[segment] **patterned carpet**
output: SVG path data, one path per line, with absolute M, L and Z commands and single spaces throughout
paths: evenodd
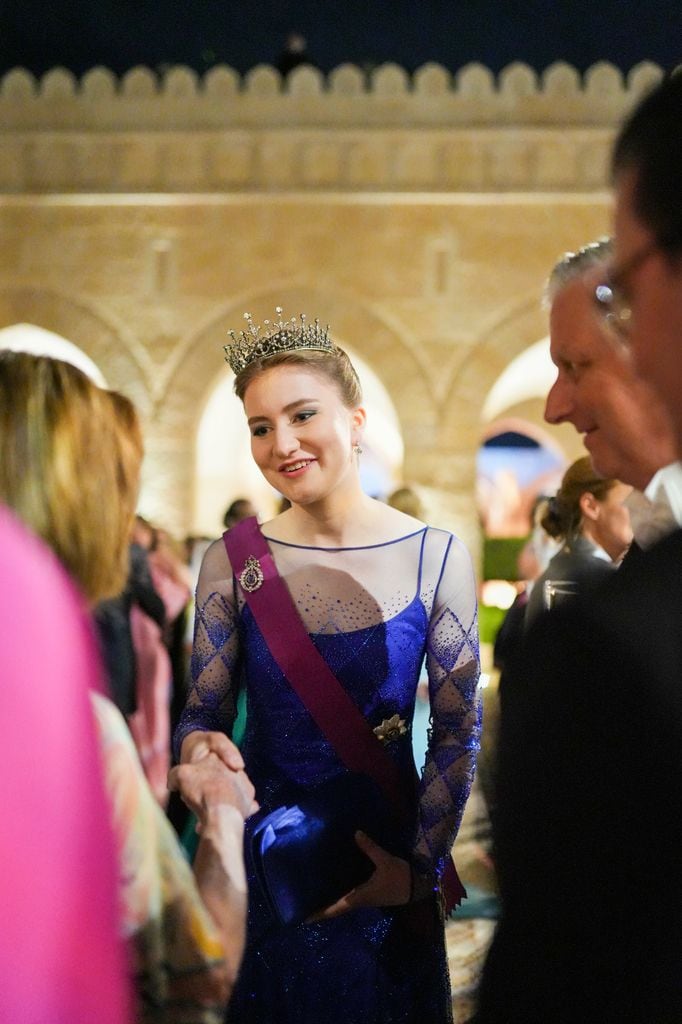
M 475 918 L 470 920 L 453 921 L 446 927 L 446 942 L 453 997 L 453 1016 L 455 1024 L 465 1024 L 472 1019 L 475 1009 L 477 989 L 486 955 L 494 930 L 496 921 L 479 918 Z
M 454 849 L 454 856 L 458 871 L 470 897 L 446 928 L 446 941 L 453 997 L 453 1015 L 455 1024 L 467 1024 L 475 1013 L 476 994 L 486 956 L 496 924 L 495 920 L 497 891 L 494 867 L 490 858 L 491 844 L 490 823 L 486 798 L 489 794 L 498 718 L 496 674 L 492 674 L 490 685 L 483 690 L 484 722 L 482 748 L 478 763 L 477 774 Z

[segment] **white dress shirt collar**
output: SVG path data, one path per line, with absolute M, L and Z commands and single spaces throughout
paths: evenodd
M 644 492 L 635 491 L 626 499 L 625 504 L 629 509 L 634 538 L 640 548 L 647 549 L 682 524 L 682 463 L 674 462 L 660 469 L 652 478 Z

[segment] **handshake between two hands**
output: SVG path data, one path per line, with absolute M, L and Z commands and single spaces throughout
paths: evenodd
M 238 749 L 223 733 L 203 732 L 188 736 L 182 745 L 183 763 L 171 769 L 168 782 L 169 789 L 179 791 L 184 801 L 198 819 L 197 832 L 201 831 L 211 813 L 216 807 L 228 805 L 236 808 L 244 820 L 259 809 L 254 787 L 246 773 L 243 759 Z M 315 914 L 315 919 L 329 918 L 363 906 L 384 906 L 405 904 L 409 901 L 412 886 L 411 869 L 408 862 L 389 853 L 361 831 L 355 835 L 356 843 L 374 864 L 375 869 L 369 880 L 351 891 L 331 906 Z
M 189 736 L 183 745 L 183 763 L 171 769 L 168 779 L 168 789 L 179 791 L 183 800 L 198 819 L 197 831 L 200 832 L 208 814 L 217 806 L 229 805 L 237 809 L 244 820 L 260 808 L 255 798 L 255 790 L 246 772 L 242 757 L 237 747 L 222 733 L 206 732 Z

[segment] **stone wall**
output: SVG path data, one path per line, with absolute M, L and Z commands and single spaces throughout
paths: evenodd
M 304 66 L 283 82 L 273 68 L 258 67 L 241 80 L 230 68 L 216 68 L 200 80 L 186 68 L 174 68 L 161 79 L 139 67 L 118 81 L 106 69 L 95 69 L 78 81 L 58 68 L 37 81 L 19 68 L 0 82 L 0 326 L 30 322 L 68 337 L 98 363 L 111 385 L 129 392 L 144 414 L 147 440 L 145 509 L 180 533 L 191 528 L 195 438 L 199 415 L 218 375 L 226 329 L 240 325 L 245 308 L 257 318 L 271 316 L 275 305 L 328 320 L 336 337 L 368 362 L 393 396 L 405 440 L 405 479 L 422 485 L 433 501 L 432 516 L 478 544 L 473 485 L 485 395 L 512 358 L 547 332 L 539 300 L 544 280 L 557 255 L 609 230 L 606 171 L 610 141 L 619 119 L 661 71 L 643 64 L 624 81 L 616 68 L 598 64 L 583 76 L 560 64 L 539 77 L 518 63 L 495 77 L 481 66 L 469 66 L 453 77 L 433 64 L 410 76 L 396 66 L 383 66 L 367 79 L 359 69 L 344 65 L 326 77 Z
M 216 67 L 201 79 L 187 67 L 172 68 L 160 80 L 150 69 L 134 68 L 119 81 L 106 68 L 94 68 L 79 81 L 65 69 L 53 69 L 39 81 L 21 68 L 7 73 L 0 84 L 0 124 L 4 130 L 0 159 L 0 190 L 9 192 L 238 191 L 247 188 L 270 192 L 285 190 L 467 191 L 592 189 L 604 186 L 609 143 L 613 127 L 640 94 L 661 76 L 660 69 L 648 63 L 636 66 L 625 81 L 619 69 L 604 63 L 595 65 L 582 77 L 567 64 L 554 64 L 539 78 L 530 67 L 516 62 L 503 70 L 497 79 L 481 65 L 469 65 L 454 76 L 438 65 L 425 65 L 411 77 L 396 65 L 384 65 L 366 77 L 360 69 L 346 64 L 325 77 L 312 67 L 297 68 L 285 82 L 273 67 L 258 66 L 242 79 L 229 67 Z

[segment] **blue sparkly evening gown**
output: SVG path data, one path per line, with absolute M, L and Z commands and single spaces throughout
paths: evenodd
M 451 1021 L 450 993 L 438 883 L 458 828 L 471 783 L 480 734 L 479 673 L 475 585 L 468 552 L 450 533 L 426 527 L 395 541 L 360 548 L 320 549 L 269 540 L 270 548 L 314 644 L 373 728 L 397 714 L 407 728 L 386 745 L 405 779 L 405 794 L 413 794 L 413 827 L 397 840 L 419 874 L 426 897 L 402 907 L 360 909 L 328 921 L 284 927 L 273 919 L 251 870 L 247 951 L 226 1019 L 239 1024 L 441 1024 Z M 197 590 L 192 690 L 175 738 L 177 747 L 192 729 L 231 731 L 239 687 L 247 688 L 247 723 L 242 751 L 262 809 L 273 809 L 346 770 L 276 665 L 234 580 L 222 540 L 217 542 L 206 553 Z M 424 654 L 427 660 L 432 721 L 427 758 L 417 789 L 411 742 L 416 689 Z M 249 850 L 249 822 L 244 850 Z

